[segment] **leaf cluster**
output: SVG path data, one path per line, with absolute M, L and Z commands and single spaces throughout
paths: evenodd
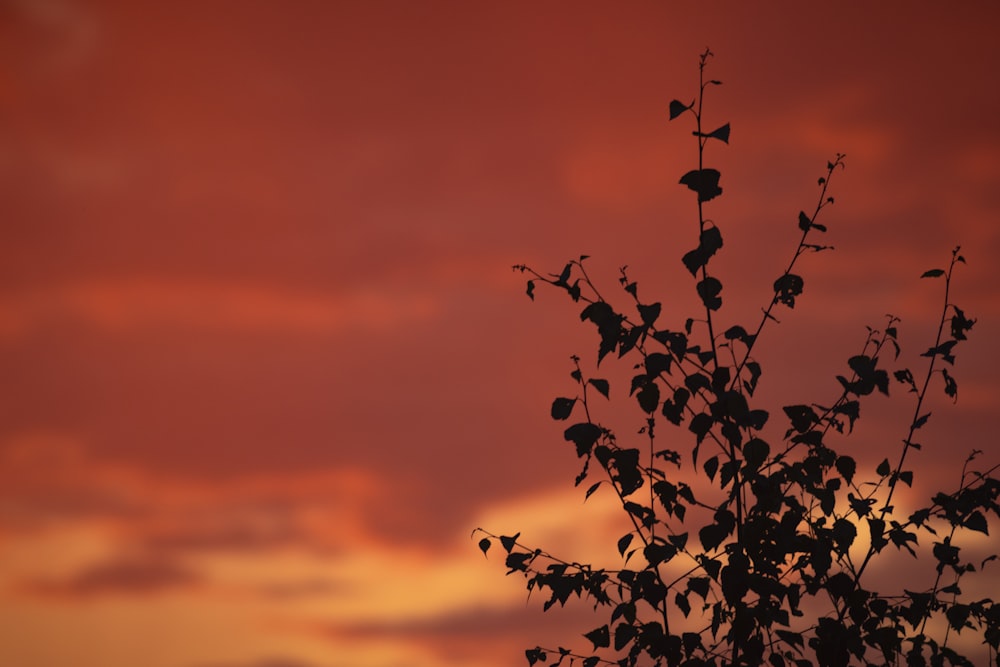
M 554 287 L 582 306 L 579 319 L 597 330 L 596 370 L 610 359 L 631 366 L 629 386 L 618 390 L 607 378 L 587 376 L 578 356 L 572 357 L 575 394 L 554 398 L 550 417 L 566 424 L 562 435 L 582 464 L 575 485 L 587 482 L 585 498 L 603 489 L 616 497 L 631 528 L 617 539 L 620 568 L 598 568 L 522 544 L 520 535 L 504 536 L 476 529 L 483 554 L 499 543 L 509 573 L 524 576 L 528 592 L 543 595 L 545 611 L 578 598 L 606 611 L 608 621 L 583 633 L 585 649 L 535 647 L 525 652 L 529 665 L 729 667 L 733 666 L 972 665 L 956 646 L 955 636 L 975 635 L 994 657 L 1000 647 L 1000 610 L 992 598 L 963 583 L 997 557 L 974 562 L 964 545 L 976 533 L 989 535 L 990 521 L 1000 517 L 1000 483 L 992 473 L 972 470 L 978 451 L 968 457 L 956 487 L 936 492 L 914 512 L 897 507 L 896 488 L 915 484 L 910 460 L 921 447 L 916 435 L 932 415 L 926 407 L 932 380 L 940 379 L 945 396 L 957 401 L 958 384 L 952 372 L 956 351 L 976 322 L 949 300 L 953 272 L 965 260 L 956 247 L 947 268 L 925 271 L 923 278 L 944 279 L 943 309 L 934 343 L 921 355 L 922 369 L 899 367 L 898 318 L 889 315 L 881 329 L 869 327 L 857 353 L 848 358 L 826 401 L 805 400 L 773 410 L 759 405 L 754 393 L 764 370 L 752 353 L 764 329 L 777 322 L 778 309 L 793 309 L 806 284 L 797 269 L 804 254 L 831 249 L 815 239 L 828 229 L 816 220 L 835 200 L 827 193 L 833 176 L 844 164 L 842 154 L 827 163 L 812 212 L 800 211 L 790 227 L 798 231 L 798 242 L 755 326 L 719 325 L 724 286 L 711 270 L 724 242 L 721 228 L 705 217 L 705 205 L 722 195 L 720 170 L 704 166 L 709 142 L 729 143 L 730 123 L 703 130 L 703 104 L 707 90 L 721 82 L 704 78 L 710 51 L 701 57 L 698 95 L 689 104 L 675 99 L 669 106 L 669 120 L 691 116 L 699 163 L 678 181 L 696 194 L 697 244 L 681 257 L 704 309 L 674 328 L 665 322 L 663 302 L 643 297 L 623 266 L 618 303 L 604 298 L 587 273 L 585 255 L 567 263 L 559 273 L 540 273 L 523 264 L 513 268 L 529 275 L 527 293 L 534 301 L 537 284 Z M 901 388 L 915 407 L 898 451 L 874 467 L 842 450 L 873 394 L 895 394 Z M 931 563 L 930 579 L 890 590 L 870 574 L 871 564 L 892 551 Z M 621 438 L 596 416 L 613 394 L 634 403 L 642 423 L 637 436 Z

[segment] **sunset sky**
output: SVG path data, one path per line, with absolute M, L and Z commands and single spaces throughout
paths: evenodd
M 553 397 L 572 394 L 570 354 L 593 370 L 597 340 L 574 304 L 545 289 L 529 302 L 514 263 L 554 272 L 582 252 L 609 295 L 624 264 L 676 329 L 692 311 L 694 283 L 679 259 L 698 241 L 694 198 L 677 180 L 698 161 L 687 119 L 668 122 L 669 100 L 695 97 L 699 53 L 713 49 L 707 122 L 732 123 L 731 145 L 713 145 L 707 161 L 722 171 L 723 196 L 705 206 L 726 240 L 713 265 L 724 284 L 722 321 L 751 327 L 797 242 L 796 214 L 816 204 L 816 180 L 837 152 L 847 156 L 831 187 L 837 203 L 823 213 L 833 251 L 804 258 L 805 294 L 760 344 L 761 396 L 779 416 L 781 404 L 833 401 L 846 360 L 889 312 L 901 317 L 902 361 L 917 367 L 941 312 L 941 282 L 918 278 L 964 248 L 952 299 L 979 322 L 958 353 L 956 406 L 937 388 L 915 470 L 929 490 L 955 486 L 967 452 L 981 448 L 987 465 L 1000 462 L 994 422 L 1000 397 L 1000 6 L 993 2 L 943 3 L 508 2 L 0 0 L 0 664 L 16 667 L 495 667 L 524 664 L 523 649 L 589 630 L 577 610 L 544 614 L 494 553 L 485 559 L 469 536 L 477 525 L 572 555 L 614 553 L 618 516 L 606 501 L 572 488 L 578 462 L 548 412 Z M 873 397 L 847 447 L 877 459 L 896 451 L 913 405 L 898 386 L 891 400 Z M 623 409 L 618 432 L 634 434 L 642 415 Z

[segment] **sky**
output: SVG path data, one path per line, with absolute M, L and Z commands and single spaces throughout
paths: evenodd
M 477 525 L 564 553 L 612 559 L 621 517 L 600 493 L 586 502 L 572 483 L 578 463 L 548 411 L 554 397 L 573 393 L 570 354 L 593 371 L 597 341 L 572 304 L 543 289 L 529 302 L 514 263 L 554 272 L 582 253 L 605 291 L 614 295 L 622 264 L 678 328 L 693 308 L 693 282 L 679 260 L 698 240 L 694 199 L 677 180 L 698 161 L 689 125 L 667 121 L 669 100 L 695 97 L 698 55 L 711 46 L 710 75 L 723 81 L 706 100 L 706 118 L 732 125 L 730 146 L 713 145 L 707 159 L 722 172 L 723 196 L 705 206 L 726 240 L 713 265 L 724 285 L 723 322 L 754 325 L 797 241 L 797 213 L 814 206 L 827 159 L 844 152 L 846 168 L 832 177 L 836 204 L 821 213 L 833 250 L 804 258 L 805 294 L 760 343 L 761 399 L 775 406 L 836 398 L 835 376 L 887 312 L 901 317 L 902 362 L 914 364 L 931 343 L 941 307 L 941 282 L 918 279 L 961 245 L 967 263 L 956 272 L 953 300 L 978 321 L 953 370 L 961 388 L 955 405 L 937 388 L 916 471 L 929 490 L 956 485 L 966 453 L 981 448 L 986 466 L 1000 462 L 991 429 L 1000 392 L 1000 239 L 999 12 L 991 2 L 946 3 L 409 2 L 2 0 L 0 9 L 0 663 L 22 667 L 416 667 L 521 665 L 523 649 L 590 630 L 585 608 L 545 614 L 494 553 L 485 559 L 469 535 Z M 846 447 L 874 459 L 897 450 L 913 404 L 897 389 L 890 399 L 874 397 Z M 619 433 L 642 425 L 641 414 L 621 409 Z

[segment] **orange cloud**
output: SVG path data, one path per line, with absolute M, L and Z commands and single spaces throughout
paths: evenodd
M 188 588 L 201 582 L 203 578 L 194 571 L 163 559 L 120 559 L 92 565 L 66 579 L 37 579 L 23 583 L 20 587 L 27 594 L 46 597 L 65 597 L 78 601 L 92 596 L 118 593 L 147 595 L 166 589 Z
M 384 329 L 401 323 L 433 317 L 439 307 L 437 299 L 429 294 L 361 290 L 344 294 L 329 294 L 292 292 L 273 287 L 230 283 L 135 278 L 115 281 L 88 281 L 59 288 L 7 294 L 0 298 L 0 331 L 23 336 L 45 325 L 52 326 L 68 319 L 111 333 L 140 331 L 165 327 L 299 334 L 328 334 L 347 330 Z

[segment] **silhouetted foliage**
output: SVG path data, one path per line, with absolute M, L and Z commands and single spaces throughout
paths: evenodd
M 969 468 L 979 451 L 970 452 L 953 488 L 940 491 L 911 513 L 897 508 L 899 484 L 913 486 L 912 453 L 922 447 L 915 438 L 930 416 L 926 406 L 932 381 L 942 380 L 945 395 L 955 401 L 959 387 L 952 373 L 956 349 L 976 322 L 950 301 L 954 269 L 965 260 L 956 247 L 946 268 L 928 270 L 922 277 L 943 282 L 943 309 L 934 342 L 923 354 L 925 369 L 894 368 L 900 351 L 896 317 L 889 316 L 881 330 L 870 328 L 858 354 L 848 359 L 833 402 L 803 401 L 776 411 L 758 407 L 753 396 L 763 369 L 752 353 L 762 333 L 781 308 L 793 309 L 805 286 L 797 267 L 805 254 L 829 249 L 815 239 L 827 230 L 816 219 L 835 200 L 828 194 L 831 178 L 844 166 L 842 154 L 827 163 L 815 207 L 796 216 L 800 237 L 789 264 L 773 283 L 773 295 L 755 327 L 719 325 L 724 286 L 709 268 L 724 239 L 720 228 L 704 216 L 705 204 L 723 195 L 720 171 L 703 165 L 711 141 L 729 143 L 730 124 L 703 132 L 703 105 L 707 90 L 721 82 L 704 78 L 710 51 L 701 56 L 698 96 L 690 103 L 675 100 L 669 104 L 669 120 L 691 117 L 698 148 L 698 167 L 684 174 L 679 182 L 697 194 L 698 244 L 682 257 L 704 310 L 675 332 L 661 324 L 662 303 L 641 297 L 638 285 L 621 269 L 624 307 L 605 299 L 586 272 L 586 255 L 567 263 L 559 273 L 545 274 L 523 265 L 513 267 L 529 276 L 527 294 L 534 300 L 537 285 L 553 286 L 584 306 L 579 318 L 594 325 L 598 334 L 597 365 L 614 358 L 635 368 L 626 399 L 637 404 L 642 418 L 641 447 L 629 445 L 598 419 L 593 390 L 610 400 L 613 388 L 607 379 L 587 376 L 577 356 L 572 357 L 576 394 L 553 400 L 551 418 L 569 422 L 563 434 L 583 464 L 575 485 L 579 486 L 599 468 L 601 479 L 589 485 L 584 497 L 610 487 L 632 527 L 617 540 L 620 569 L 597 568 L 521 544 L 519 535 L 501 536 L 476 528 L 484 555 L 498 542 L 509 574 L 522 573 L 529 591 L 545 595 L 544 610 L 580 596 L 607 612 L 607 622 L 582 633 L 585 649 L 535 648 L 526 651 L 528 665 L 617 665 L 722 666 L 971 665 L 954 646 L 957 633 L 979 637 L 993 659 L 1000 644 L 1000 611 L 986 591 L 962 588 L 963 579 L 996 557 L 973 563 L 963 553 L 964 540 L 976 533 L 989 534 L 988 516 L 1000 516 L 1000 485 L 992 469 L 978 473 Z M 853 432 L 866 399 L 875 392 L 889 394 L 891 385 L 912 395 L 914 409 L 899 450 L 873 469 L 833 447 Z M 900 550 L 933 563 L 930 579 L 887 592 L 868 573 L 879 556 Z M 682 451 L 662 446 L 665 437 L 673 444 L 688 438 L 690 445 Z

